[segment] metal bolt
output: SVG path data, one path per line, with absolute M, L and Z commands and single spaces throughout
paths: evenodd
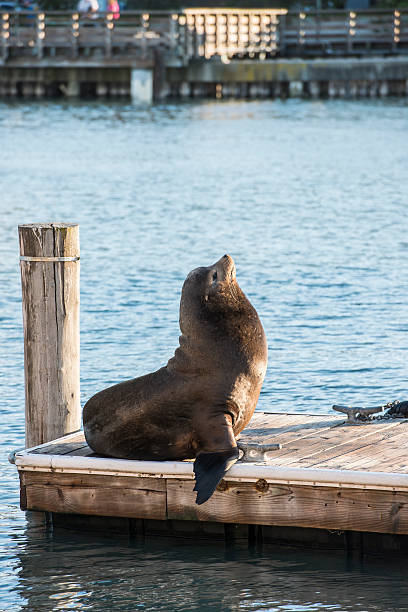
M 260 479 L 256 482 L 255 486 L 256 490 L 263 493 L 267 492 L 269 488 L 269 485 L 265 479 Z
M 217 487 L 217 490 L 223 492 L 221 491 L 226 491 L 228 488 L 228 484 L 223 478 L 219 483 Z

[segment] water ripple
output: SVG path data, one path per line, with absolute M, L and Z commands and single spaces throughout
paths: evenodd
M 7 452 L 24 444 L 24 381 L 17 224 L 39 221 L 78 221 L 81 229 L 81 402 L 104 386 L 157 369 L 167 361 L 177 346 L 179 297 L 183 279 L 193 267 L 210 264 L 227 251 L 236 259 L 238 280 L 260 313 L 269 343 L 269 368 L 257 408 L 268 411 L 327 412 L 333 403 L 372 405 L 406 397 L 407 306 L 405 280 L 408 275 L 406 197 L 408 190 L 406 133 L 408 127 L 407 100 L 349 102 L 259 101 L 198 102 L 139 109 L 125 103 L 0 103 L 0 180 L 2 184 L 0 238 L 0 340 L 2 400 L 1 465 L 0 599 L 6 610 L 214 610 L 406 610 L 407 591 L 400 567 L 350 571 L 332 557 L 303 559 L 296 554 L 228 558 L 218 549 L 174 546 L 157 550 L 95 541 L 72 536 L 48 539 L 27 528 L 18 507 L 18 484 L 15 468 L 7 463 Z

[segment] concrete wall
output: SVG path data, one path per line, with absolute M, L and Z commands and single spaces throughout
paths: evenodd
M 69 97 L 110 97 L 131 96 L 132 90 L 136 97 L 142 92 L 144 101 L 150 101 L 153 86 L 155 99 L 164 99 L 168 97 L 256 97 L 303 96 L 312 97 L 408 95 L 408 57 L 388 58 L 352 59 L 274 60 L 265 61 L 253 60 L 236 60 L 226 64 L 216 60 L 206 61 L 193 61 L 186 67 L 165 67 L 165 62 L 158 55 L 153 80 L 151 68 L 136 68 L 131 65 L 103 66 L 65 62 L 59 65 L 12 65 L 0 66 L 0 97 L 53 97 L 59 95 Z M 141 78 L 148 73 L 148 85 L 144 87 Z
M 185 68 L 169 68 L 167 74 L 169 83 L 184 81 L 196 83 L 267 82 L 315 81 L 349 80 L 366 80 L 370 81 L 381 80 L 393 80 L 408 79 L 408 58 L 383 58 L 361 59 L 351 58 L 347 59 L 280 60 L 264 61 L 244 60 L 232 61 L 228 64 L 214 61 L 209 62 L 201 61 L 192 62 Z
M 7 66 L 0 68 L 0 97 L 55 97 L 59 96 L 72 97 L 94 97 L 110 95 L 117 96 L 130 96 L 130 67 L 111 67 L 107 68 L 79 66 L 17 67 Z
M 312 97 L 371 97 L 392 95 L 403 96 L 408 95 L 408 58 L 372 58 L 368 59 L 346 58 L 322 59 L 305 60 L 301 59 L 264 61 L 240 60 L 223 63 L 219 61 L 194 61 L 184 68 L 167 68 L 167 83 L 173 95 L 199 97 L 241 97 L 258 98 L 299 96 Z

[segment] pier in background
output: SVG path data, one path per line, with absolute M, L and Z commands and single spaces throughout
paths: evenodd
M 0 12 L 0 97 L 131 97 L 142 102 L 171 97 L 253 97 L 306 96 L 315 97 L 408 95 L 408 10 L 335 10 L 295 12 L 284 9 L 186 9 L 180 13 L 158 12 L 123 12 L 118 19 L 113 13 L 98 13 L 93 19 L 74 12 Z

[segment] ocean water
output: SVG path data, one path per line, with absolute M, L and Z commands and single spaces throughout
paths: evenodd
M 408 310 L 407 305 L 408 244 L 408 103 L 404 99 L 352 101 L 211 101 L 138 108 L 126 103 L 0 103 L 0 374 L 1 396 L 0 447 L 0 610 L 256 610 L 318 611 L 327 610 L 407 610 L 408 590 L 402 566 L 370 561 L 355 565 L 334 553 L 322 552 L 229 550 L 220 544 L 171 543 L 158 539 L 134 543 L 70 532 L 52 534 L 28 524 L 19 508 L 17 470 L 7 462 L 7 453 L 24 445 L 23 348 L 17 229 L 19 223 L 63 221 L 81 224 L 81 402 L 105 386 L 152 371 L 165 364 L 178 344 L 178 303 L 183 280 L 193 267 L 211 264 L 226 252 L 236 261 L 238 282 L 259 312 L 269 342 L 269 366 L 257 409 L 266 411 L 329 412 L 332 404 L 373 405 L 407 397 Z

